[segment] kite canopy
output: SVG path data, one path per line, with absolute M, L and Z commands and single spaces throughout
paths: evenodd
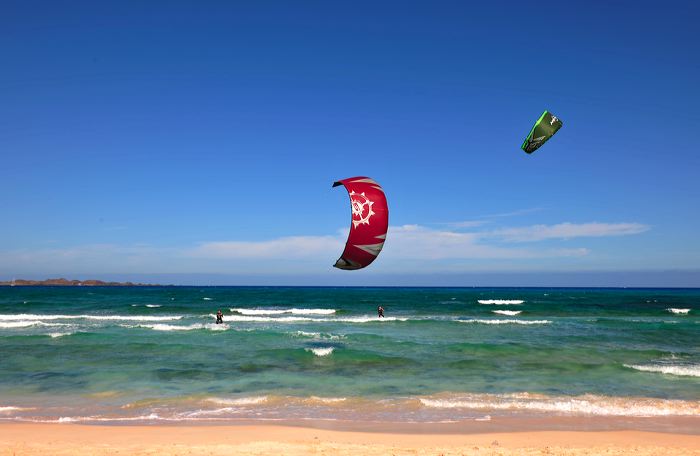
M 529 134 L 523 143 L 521 147 L 527 154 L 534 152 L 548 140 L 562 127 L 563 123 L 556 116 L 545 110 L 533 127 Z
M 388 228 L 388 208 L 386 198 L 383 190 L 379 184 L 370 178 L 359 176 L 334 182 L 333 187 L 344 185 L 350 196 L 352 221 L 348 238 L 344 251 L 333 267 L 341 269 L 352 270 L 364 268 L 373 262 L 383 248 Z

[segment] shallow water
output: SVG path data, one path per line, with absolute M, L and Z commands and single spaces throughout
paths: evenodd
M 616 416 L 700 416 L 700 290 L 633 289 L 432 288 L 107 287 L 0 287 L 0 420 L 117 422 L 261 419 L 330 419 L 437 422 L 519 415 Z M 216 309 L 223 310 L 225 325 L 214 325 Z M 385 308 L 386 319 L 377 319 L 377 305 Z

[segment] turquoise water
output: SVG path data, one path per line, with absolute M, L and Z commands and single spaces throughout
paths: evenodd
M 0 420 L 118 422 L 127 421 L 222 421 L 242 419 L 369 419 L 424 422 L 490 418 L 502 415 L 700 416 L 700 290 L 558 289 L 183 287 L 0 287 Z M 225 325 L 213 325 L 217 308 L 224 312 Z M 376 306 L 384 306 L 386 318 L 377 319 Z

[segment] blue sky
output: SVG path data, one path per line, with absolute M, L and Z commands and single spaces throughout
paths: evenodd
M 700 124 L 700 6 L 692 2 L 576 2 L 534 8 L 521 2 L 352 2 L 119 2 L 5 2 L 0 20 L 0 277 L 153 278 L 174 283 L 364 285 L 420 284 L 425 285 L 700 285 L 700 156 L 696 142 Z M 390 228 L 384 252 L 367 270 L 350 272 L 331 268 L 341 251 L 350 221 L 347 194 L 330 183 L 357 175 L 369 175 L 384 186 L 390 207 Z M 544 108 L 562 118 L 565 127 L 532 156 L 519 150 L 523 139 Z

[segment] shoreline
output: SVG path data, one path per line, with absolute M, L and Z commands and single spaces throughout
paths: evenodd
M 597 454 L 620 455 L 634 453 L 638 456 L 657 454 L 673 455 L 700 454 L 700 435 L 639 431 L 529 431 L 462 433 L 410 433 L 345 431 L 313 428 L 301 422 L 296 426 L 272 424 L 241 425 L 115 426 L 101 426 L 74 424 L 0 423 L 0 455 L 102 455 L 113 454 L 214 455 L 235 454 L 239 455 L 282 454 L 288 455 L 317 454 L 349 455 L 422 454 L 493 454 L 508 455 L 563 454 L 570 455 Z
M 497 433 L 570 432 L 598 433 L 621 432 L 662 433 L 700 437 L 700 416 L 631 417 L 627 416 L 575 416 L 549 415 L 491 416 L 484 418 L 437 421 L 381 421 L 374 419 L 364 421 L 332 418 L 237 418 L 169 419 L 165 418 L 147 419 L 110 419 L 106 418 L 60 421 L 56 420 L 40 421 L 16 419 L 0 419 L 0 429 L 5 426 L 56 426 L 61 427 L 82 426 L 90 428 L 168 428 L 172 429 L 185 428 L 272 428 L 281 427 L 347 433 L 385 434 L 400 435 L 471 435 Z

